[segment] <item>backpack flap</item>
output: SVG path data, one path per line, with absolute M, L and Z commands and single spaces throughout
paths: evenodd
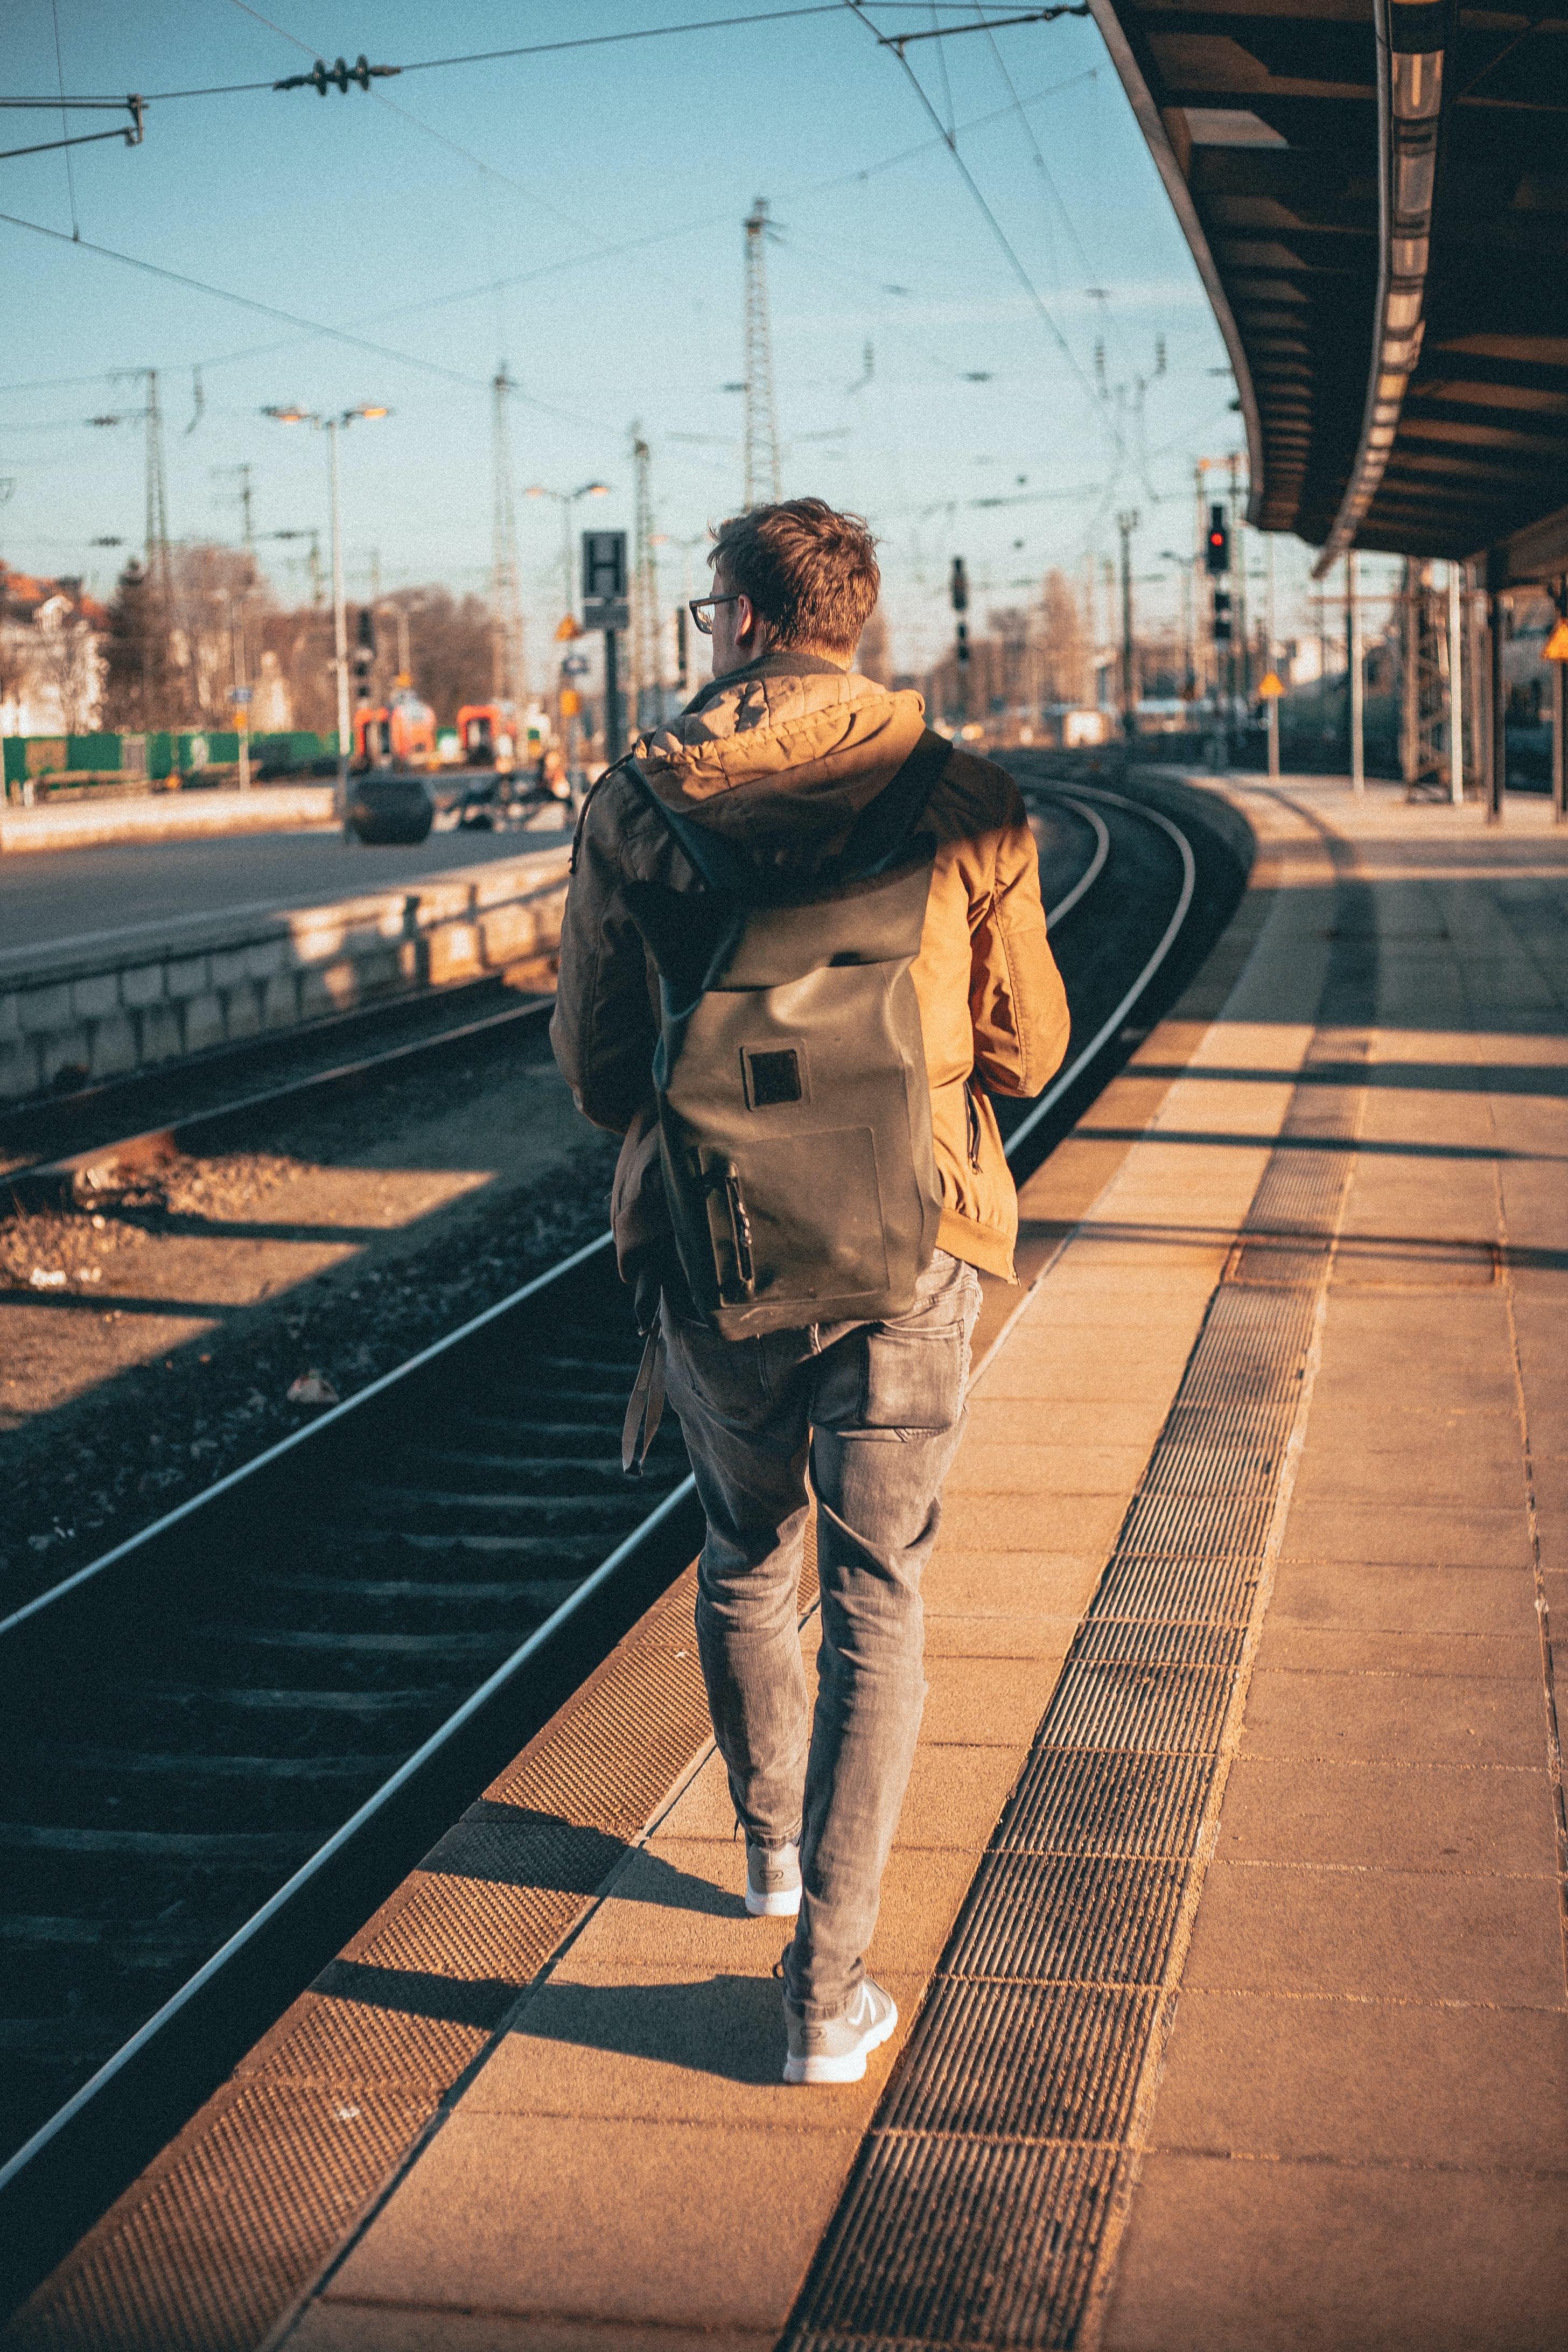
M 931 1143 L 930 1093 L 912 963 L 921 945 L 931 867 L 929 844 L 910 839 L 931 781 L 919 797 L 901 793 L 898 825 L 873 802 L 863 845 L 876 870 L 846 872 L 847 859 L 809 900 L 789 899 L 756 873 L 745 895 L 737 887 L 734 844 L 722 843 L 710 889 L 738 919 L 726 928 L 726 953 L 681 1003 L 660 961 L 663 1026 L 655 1065 L 666 1194 L 683 1270 L 699 1312 L 721 1336 L 732 1338 L 816 1322 L 878 1320 L 907 1310 L 935 1247 L 942 1205 Z M 703 878 L 713 836 L 656 803 Z

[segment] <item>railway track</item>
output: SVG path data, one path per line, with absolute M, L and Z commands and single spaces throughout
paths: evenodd
M 269 1109 L 310 1101 L 457 1049 L 500 1043 L 547 1022 L 554 998 L 545 995 L 489 1012 L 267 1084 L 208 1105 L 195 1104 L 132 1131 L 22 1163 L 0 1177 L 0 1191 L 15 1210 L 68 1206 L 83 1192 L 108 1185 L 128 1173 L 147 1169 L 202 1144 L 215 1145 L 225 1131 Z
M 0 2233 L 13 2249 L 6 2287 L 23 2293 L 130 2178 L 428 1846 L 468 1796 L 513 1754 L 692 1555 L 700 1527 L 676 1424 L 668 1419 L 640 1486 L 620 1474 L 618 1432 L 638 1346 L 607 1234 L 344 1404 L 0 1622 L 10 1706 L 0 1745 L 10 1797 L 0 1837 L 10 1895 L 1 1930 Z M 1022 1174 L 1125 1054 L 1128 1016 L 1155 990 L 1191 916 L 1197 858 L 1183 825 L 1120 794 L 1040 781 L 1030 788 L 1081 828 L 1078 873 L 1050 912 L 1076 1014 L 1069 1065 L 1038 1104 L 1011 1108 L 1009 1153 Z M 1142 923 L 1125 880 L 1117 899 L 1131 951 L 1107 958 L 1096 908 L 1123 863 L 1142 870 Z

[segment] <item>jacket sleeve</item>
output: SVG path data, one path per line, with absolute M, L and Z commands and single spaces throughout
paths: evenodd
M 1047 940 L 1035 839 L 1015 789 L 1005 818 L 995 834 L 991 891 L 983 901 L 971 937 L 971 1011 L 976 1072 L 988 1088 L 1004 1096 L 1028 1097 L 1040 1092 L 1064 1061 L 1071 1025 L 1064 987 Z
M 626 907 L 612 807 L 600 799 L 588 811 L 563 918 L 557 999 L 550 1030 L 552 1050 L 579 1109 L 595 1125 L 624 1135 L 653 1100 L 651 1062 L 658 1035 L 643 940 Z

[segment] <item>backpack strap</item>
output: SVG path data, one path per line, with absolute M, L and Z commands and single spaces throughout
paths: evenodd
M 890 782 L 860 814 L 836 865 L 845 878 L 868 879 L 875 877 L 908 852 L 918 823 L 951 755 L 952 747 L 948 740 L 928 727 Z
M 626 1475 L 640 1476 L 661 1421 L 666 1392 L 662 1330 L 657 1317 L 648 1333 L 626 1410 L 622 1433 L 622 1469 Z

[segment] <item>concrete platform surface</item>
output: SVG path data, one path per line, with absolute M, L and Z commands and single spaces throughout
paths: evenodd
M 856 2087 L 785 2090 L 775 1964 L 785 1929 L 743 1916 L 743 1858 L 711 1748 L 696 1751 L 546 1958 L 268 2341 L 308 2352 L 762 2352 L 772 2343 L 1086 2344 L 1128 2352 L 1540 2352 L 1568 2340 L 1568 1999 L 1552 1625 L 1568 1619 L 1568 842 L 1528 803 L 1490 831 L 1478 814 L 1291 779 L 1228 787 L 1260 836 L 1251 891 L 1210 966 L 1023 1192 L 1025 1293 L 987 1296 L 984 1354 L 928 1582 L 930 1700 L 869 1964 L 900 2001 L 900 2032 Z M 1054 2088 L 1037 2046 L 973 2040 L 955 2077 L 978 2118 L 994 2076 L 1045 2069 L 1028 2120 L 910 2125 L 910 2084 L 931 2014 L 984 1977 L 966 1898 L 1002 1861 L 1096 1855 L 1173 1888 L 1155 1974 L 1087 1962 L 1075 1897 L 1023 1922 L 1036 1958 L 1008 1960 L 1043 2021 L 1096 2000 L 1138 2020 L 1118 2092 Z M 1226 1544 L 1184 1557 L 1162 1519 L 1205 1424 L 1194 1383 L 1237 1298 L 1257 1319 L 1282 1301 L 1306 1335 L 1281 1448 L 1193 1470 L 1214 1510 L 1255 1508 L 1257 1561 L 1229 1617 L 1181 1607 L 1182 1579 L 1224 1572 Z M 1202 1685 L 1204 1650 L 1093 1651 L 1089 1633 L 1207 1637 L 1230 1640 L 1231 1684 L 1216 1730 L 1122 1742 L 1067 1723 L 1077 1662 L 1106 1654 L 1179 1661 L 1103 1672 Z M 866 2221 L 909 2133 L 1002 2187 L 967 2205 L 916 2197 L 890 2237 Z M 1203 1777 L 1201 1819 L 1181 1861 L 1119 1864 L 1132 1814 L 1160 1775 Z M 1023 1773 L 1087 1755 L 1071 1834 L 997 1831 Z M 1058 2159 L 1056 2205 L 1012 2225 L 993 2151 L 1011 2165 Z M 1329 1163 L 1346 1171 L 1317 1242 L 1307 1210 L 1262 1213 L 1282 1170 L 1299 1202 Z M 1107 1602 L 1110 1580 L 1163 1568 L 1179 1597 L 1160 1615 Z M 1081 2243 L 1080 2276 L 1047 2307 L 1027 2273 L 1058 2270 Z M 856 2245 L 881 2248 L 852 2296 L 834 2292 Z M 947 2300 L 919 2281 L 946 2263 Z
M 1296 1458 L 1164 2047 L 1150 2054 L 1121 2212 L 1104 2244 L 1081 2337 L 1123 2352 L 1542 2347 L 1568 2340 L 1568 2037 L 1551 1628 L 1568 1605 L 1568 845 L 1531 805 L 1491 832 L 1478 816 L 1303 781 L 1236 791 L 1265 845 L 1251 901 L 1258 940 L 1224 1009 L 1169 1080 L 1183 1007 L 1025 1192 L 1026 1223 L 1068 1233 L 980 1375 L 930 1578 L 931 1701 L 870 1964 L 895 1990 L 907 2022 L 862 2086 L 824 2095 L 784 2090 L 773 1966 L 783 1930 L 742 1916 L 743 1872 L 716 1761 L 703 1764 L 552 1967 L 388 2200 L 327 2273 L 286 2339 L 300 2347 L 763 2345 L 784 2332 L 969 1881 L 1020 1768 L 1157 1436 L 1308 1058 L 1331 944 L 1348 909 L 1376 970 L 1352 1172 L 1296 1430 Z M 1137 1133 L 1090 1205 L 1077 1197 L 1129 1126 Z
M 327 903 L 570 843 L 570 828 L 530 833 L 437 832 L 416 845 L 370 847 L 343 840 L 341 825 L 331 820 L 329 787 L 326 818 L 315 830 L 279 829 L 200 837 L 117 841 L 9 860 L 0 866 L 0 932 L 12 959 L 29 950 L 38 958 L 124 952 L 183 922 L 200 926 L 221 915 L 258 916 Z

